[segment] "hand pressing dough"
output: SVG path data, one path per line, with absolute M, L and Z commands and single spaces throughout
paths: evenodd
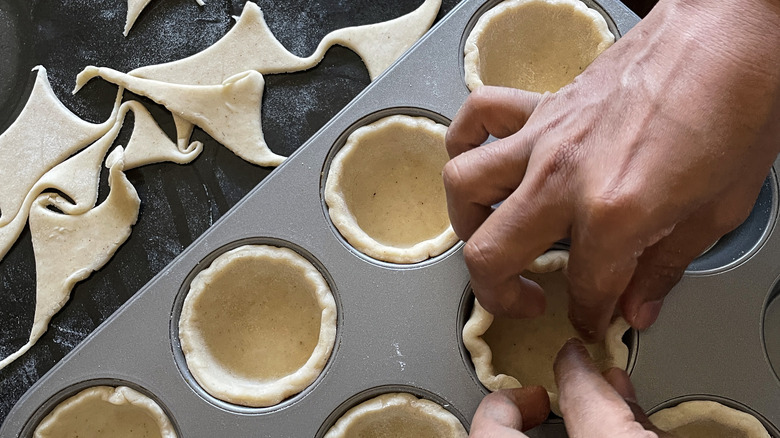
M 35 201 L 30 210 L 29 222 L 36 265 L 36 305 L 33 324 L 29 340 L 20 350 L 0 361 L 0 370 L 30 349 L 46 330 L 51 317 L 66 303 L 74 285 L 105 265 L 117 250 L 127 239 L 137 219 L 140 206 L 140 200 L 134 188 L 123 173 L 122 148 L 117 148 L 109 157 L 110 172 L 109 177 L 110 192 L 102 204 L 82 214 L 64 214 L 52 211 L 47 207 L 54 206 L 59 208 L 68 203 L 55 194 L 42 194 Z
M 32 92 L 23 110 L 11 126 L 0 135 L 0 166 L 2 166 L 2 178 L 0 178 L 0 230 L 9 224 L 20 214 L 26 215 L 22 207 L 28 194 L 36 183 L 44 174 L 75 153 L 104 135 L 113 126 L 118 104 L 109 120 L 101 124 L 93 124 L 80 119 L 63 105 L 52 91 L 44 66 L 36 66 L 37 74 Z M 0 243 L 0 259 L 7 250 Z
M 105 437 L 120 438 L 176 438 L 176 434 L 170 421 L 159 405 L 147 396 L 127 387 L 96 386 L 84 390 L 64 401 L 42 420 L 34 432 L 33 438 L 101 438 Z
M 345 28 L 334 31 L 325 36 L 313 54 L 305 58 L 298 57 L 288 51 L 275 37 L 265 22 L 260 8 L 254 2 L 247 2 L 235 26 L 221 39 L 204 51 L 183 59 L 167 63 L 142 67 L 129 72 L 133 76 L 177 84 L 208 85 L 220 84 L 229 77 L 242 72 L 253 70 L 263 74 L 287 73 L 310 69 L 319 63 L 329 48 L 336 43 L 357 52 L 367 67 L 372 80 L 384 71 L 430 28 L 441 6 L 441 0 L 426 0 L 419 8 L 404 16 L 382 23 Z M 251 46 L 253 50 L 247 51 Z
M 578 0 L 506 0 L 482 15 L 467 39 L 464 52 L 465 80 L 471 91 L 483 85 L 502 86 L 537 92 L 554 92 L 569 83 L 593 61 L 596 57 L 613 43 L 614 39 L 602 15 Z
M 441 254 L 458 241 L 449 221 L 442 177 L 443 167 L 449 158 L 444 143 L 447 128 L 427 118 L 402 115 L 393 115 L 358 129 L 349 136 L 345 144 L 334 157 L 328 173 L 324 193 L 330 217 L 338 230 L 356 249 L 376 259 L 396 263 L 414 263 Z
M 523 275 L 536 282 L 544 289 L 547 306 L 544 315 L 530 319 L 515 319 L 495 317 L 482 308 L 476 299 L 472 313 L 463 330 L 464 345 L 470 353 L 479 379 L 490 391 L 532 385 L 543 385 L 548 391 L 553 412 L 561 416 L 558 404 L 558 395 L 553 372 L 553 364 L 557 353 L 569 338 L 579 336 L 568 320 L 568 304 L 567 283 L 563 271 L 568 261 L 568 251 L 551 251 L 537 258 Z M 609 328 L 604 342 L 586 346 L 601 371 L 613 367 L 626 368 L 628 360 L 628 349 L 621 339 L 630 326 L 622 319 L 616 319 Z
M 312 383 L 323 370 L 334 346 L 337 319 L 335 302 L 327 283 L 317 269 L 303 257 L 290 249 L 261 245 L 246 245 L 218 256 L 211 265 L 196 276 L 185 299 L 179 323 L 179 335 L 188 368 L 199 384 L 212 396 L 231 403 L 256 407 L 272 406 L 303 390 Z
M 145 96 L 165 107 L 177 117 L 200 127 L 217 141 L 248 162 L 262 166 L 277 166 L 286 158 L 271 152 L 264 140 L 261 123 L 261 104 L 265 81 L 261 74 L 255 71 L 248 71 L 229 77 L 220 85 L 206 85 L 202 86 L 171 84 L 153 80 L 139 78 L 107 68 L 88 66 L 78 76 L 74 94 L 88 81 L 97 76 L 125 88 L 133 93 Z M 177 128 L 183 127 L 177 123 Z
M 371 399 L 356 406 L 345 413 L 326 434 L 324 438 L 463 438 L 468 435 L 464 427 L 456 417 L 438 404 L 428 400 L 418 398 L 408 393 L 388 393 Z
M 713 401 L 698 400 L 681 403 L 674 407 L 661 410 L 650 416 L 650 421 L 661 430 L 668 432 L 679 438 L 770 438 L 769 434 L 760 421 L 750 414 L 728 407 Z

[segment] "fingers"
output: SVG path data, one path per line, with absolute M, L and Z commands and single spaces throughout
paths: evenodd
M 523 127 L 541 98 L 541 94 L 508 88 L 484 86 L 471 93 L 451 123 L 446 136 L 446 146 L 451 159 L 467 151 L 479 147 L 491 135 L 499 138 L 503 138 L 515 133 Z
M 520 431 L 528 430 L 541 424 L 547 417 L 549 413 L 549 400 L 546 390 L 541 387 L 530 387 L 496 391 L 486 396 L 480 404 L 473 418 L 470 437 L 501 438 L 526 437 Z
M 627 373 L 623 370 L 619 368 L 610 368 L 603 373 L 604 378 L 623 398 L 633 413 L 635 421 L 642 425 L 645 429 L 655 432 L 661 438 L 672 437 L 667 433 L 662 431 L 653 425 L 650 421 L 647 415 L 642 408 L 638 405 L 634 388 Z
M 532 142 L 530 136 L 519 133 L 510 137 L 461 153 L 446 164 L 443 171 L 443 180 L 445 188 L 449 215 L 452 226 L 459 238 L 466 241 L 487 218 L 491 214 L 493 205 L 506 199 L 520 185 L 524 176 L 532 146 Z
M 464 257 L 470 273 L 472 289 L 480 302 L 487 310 L 495 315 L 514 317 L 534 317 L 544 312 L 545 301 L 540 287 L 519 275 L 534 259 L 548 249 L 552 243 L 566 235 L 568 216 L 552 203 L 553 196 L 545 196 L 546 191 L 555 189 L 545 185 L 545 180 L 540 184 L 530 181 L 524 181 L 517 190 L 492 213 L 472 236 L 464 248 Z
M 582 342 L 573 338 L 567 342 L 558 354 L 554 366 L 556 380 L 560 393 L 560 405 L 570 438 L 583 438 L 600 436 L 623 437 L 650 437 L 654 435 L 646 431 L 635 419 L 634 413 L 618 391 L 604 379 L 593 363 Z M 626 385 L 630 386 L 630 382 L 620 382 L 621 390 L 627 391 Z

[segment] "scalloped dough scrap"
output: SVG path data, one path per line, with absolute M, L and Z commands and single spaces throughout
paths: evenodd
M 482 15 L 467 39 L 464 50 L 465 80 L 471 91 L 483 85 L 505 86 L 536 92 L 554 92 L 569 83 L 593 61 L 598 55 L 612 45 L 615 39 L 602 15 L 578 0 L 506 0 Z
M 64 437 L 97 438 L 107 437 L 118 438 L 176 438 L 175 430 L 168 417 L 156 402 L 139 392 L 127 387 L 94 386 L 84 390 L 62 402 L 44 418 L 34 431 L 33 438 L 57 438 Z
M 179 323 L 179 335 L 187 366 L 199 384 L 212 396 L 231 403 L 255 407 L 272 406 L 303 390 L 313 382 L 325 367 L 335 343 L 337 316 L 335 301 L 327 283 L 318 270 L 306 259 L 290 249 L 263 245 L 245 245 L 218 256 L 211 265 L 196 276 L 185 299 Z
M 405 393 L 387 393 L 371 399 L 360 404 L 347 411 L 331 428 L 323 438 L 416 438 L 420 437 L 431 438 L 466 438 L 468 434 L 459 420 L 451 413 L 436 403 L 425 399 L 420 399 L 411 394 Z
M 264 20 L 262 11 L 254 2 L 247 2 L 235 26 L 221 39 L 203 51 L 183 59 L 166 63 L 142 67 L 129 72 L 133 76 L 170 83 L 198 85 L 211 85 L 220 84 L 229 77 L 250 70 L 264 74 L 288 73 L 310 69 L 319 63 L 329 48 L 336 44 L 349 48 L 360 56 L 367 68 L 372 80 L 384 71 L 423 35 L 430 28 L 441 6 L 441 0 L 426 0 L 420 7 L 408 14 L 389 21 L 367 25 L 338 29 L 325 36 L 311 56 L 302 58 L 290 53 L 275 37 Z M 247 53 L 246 47 L 257 48 Z
M 444 143 L 447 128 L 427 118 L 402 115 L 393 115 L 355 130 L 333 159 L 326 179 L 325 198 L 332 221 L 341 234 L 358 250 L 376 259 L 396 263 L 415 263 L 443 253 L 458 241 L 450 224 L 441 173 L 448 157 Z
M 122 148 L 118 148 L 107 158 L 110 167 L 109 178 L 110 192 L 103 203 L 81 214 L 61 213 L 52 211 L 47 207 L 54 206 L 61 210 L 70 203 L 53 193 L 39 195 L 30 209 L 29 221 L 36 266 L 36 303 L 33 324 L 28 342 L 19 350 L 0 361 L 0 369 L 5 367 L 30 349 L 45 332 L 52 316 L 64 306 L 74 285 L 105 265 L 121 245 L 129 238 L 131 230 L 137 219 L 141 203 L 136 191 L 123 172 Z
M 547 305 L 544 315 L 530 319 L 515 319 L 495 317 L 482 308 L 476 300 L 472 313 L 463 330 L 463 341 L 471 356 L 479 380 L 491 391 L 530 385 L 540 385 L 546 388 L 550 397 L 552 410 L 559 416 L 558 396 L 553 371 L 554 360 L 559 350 L 569 338 L 579 336 L 568 320 L 568 306 L 567 283 L 563 271 L 568 261 L 568 251 L 550 251 L 535 260 L 523 275 L 536 282 L 544 289 Z M 626 368 L 628 360 L 628 348 L 622 341 L 622 337 L 629 328 L 628 323 L 619 317 L 609 328 L 604 342 L 586 345 L 599 368 L 603 370 L 612 367 Z
M 675 407 L 664 409 L 651 415 L 649 419 L 655 426 L 662 430 L 670 433 L 679 438 L 770 438 L 770 434 L 758 419 L 748 413 L 734 409 L 713 401 L 696 400 L 681 403 Z

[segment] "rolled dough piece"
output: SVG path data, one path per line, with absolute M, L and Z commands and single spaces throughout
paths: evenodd
M 444 143 L 447 128 L 427 118 L 402 115 L 393 115 L 358 129 L 352 133 L 332 161 L 327 177 L 324 194 L 330 216 L 337 229 L 356 249 L 373 258 L 394 263 L 414 263 L 441 254 L 458 241 L 449 221 L 442 177 L 443 167 L 449 158 Z
M 466 438 L 468 435 L 463 425 L 454 415 L 436 403 L 425 399 L 420 399 L 411 394 L 405 393 L 387 393 L 374 398 L 360 404 L 347 411 L 326 434 L 324 438 L 416 438 L 420 437 L 431 438 Z
M 482 15 L 467 39 L 464 51 L 465 80 L 471 91 L 483 85 L 505 86 L 536 92 L 554 92 L 569 83 L 601 53 L 615 42 L 602 15 L 578 0 L 506 0 Z
M 547 389 L 553 412 L 561 416 L 553 370 L 553 364 L 557 353 L 569 338 L 579 336 L 568 320 L 568 306 L 567 283 L 563 271 L 568 261 L 568 251 L 551 251 L 536 259 L 528 268 L 524 276 L 537 282 L 544 290 L 547 303 L 544 315 L 531 319 L 514 319 L 492 316 L 475 300 L 474 309 L 463 330 L 464 345 L 470 353 L 479 379 L 490 391 L 532 385 L 541 385 Z M 628 323 L 620 317 L 609 326 L 604 342 L 586 346 L 601 371 L 613 367 L 626 368 L 628 360 L 628 348 L 622 341 L 622 337 L 629 328 Z
M 699 400 L 680 403 L 675 407 L 664 409 L 650 416 L 650 421 L 661 430 L 668 432 L 679 438 L 770 438 L 770 434 L 757 418 L 745 412 L 728 407 L 713 401 Z
M 126 21 L 124 29 L 123 34 L 126 37 L 140 14 L 150 1 L 151 0 L 127 0 L 127 10 Z M 206 4 L 201 0 L 196 0 L 199 6 L 203 6 Z
M 231 403 L 256 407 L 272 406 L 303 390 L 312 383 L 323 370 L 334 346 L 337 320 L 335 301 L 325 280 L 317 269 L 303 257 L 290 249 L 263 245 L 246 245 L 227 252 L 217 257 L 211 265 L 196 276 L 185 299 L 179 323 L 179 335 L 188 368 L 199 384 L 212 396 Z
M 7 226 L 21 211 L 25 198 L 38 180 L 48 171 L 75 153 L 104 135 L 113 126 L 118 104 L 109 120 L 101 124 L 92 124 L 81 119 L 65 107 L 53 93 L 44 67 L 36 66 L 37 75 L 31 94 L 21 113 L 11 126 L 0 135 L 0 166 L 2 166 L 2 178 L 0 178 L 0 227 Z
M 29 221 L 36 266 L 36 304 L 32 330 L 28 342 L 18 351 L 0 361 L 1 370 L 32 347 L 45 332 L 51 318 L 67 301 L 74 285 L 105 265 L 117 250 L 127 239 L 137 219 L 140 206 L 140 200 L 135 189 L 123 173 L 122 149 L 118 148 L 107 158 L 110 166 L 109 181 L 110 191 L 104 203 L 82 214 L 71 215 L 50 211 L 49 206 L 59 206 L 66 203 L 55 194 L 44 194 L 39 196 L 31 207 Z
M 341 29 L 332 32 L 325 36 L 312 55 L 302 58 L 290 53 L 275 37 L 265 22 L 260 8 L 254 2 L 247 2 L 235 26 L 221 39 L 203 51 L 184 59 L 161 64 L 142 67 L 129 72 L 133 76 L 177 84 L 206 85 L 220 84 L 230 76 L 251 70 L 264 74 L 286 73 L 310 69 L 319 63 L 329 48 L 336 43 L 357 52 L 367 67 L 372 80 L 378 76 L 418 39 L 424 34 L 434 21 L 441 5 L 441 0 L 426 0 L 421 6 L 411 13 L 387 22 Z M 247 52 L 247 47 L 257 48 Z
M 191 143 L 183 142 L 184 148 L 181 148 L 182 142 L 172 142 L 162 130 L 149 112 L 139 101 L 128 101 L 123 104 L 120 113 L 124 116 L 123 112 L 132 111 L 134 115 L 134 127 L 125 150 L 125 171 L 151 164 L 165 162 L 173 162 L 179 164 L 185 164 L 194 160 L 203 151 L 203 143 L 196 141 Z
M 248 162 L 262 166 L 277 166 L 286 158 L 273 153 L 265 143 L 261 123 L 261 104 L 265 81 L 261 74 L 255 71 L 248 71 L 229 77 L 220 85 L 206 85 L 202 86 L 171 84 L 153 80 L 139 78 L 107 68 L 88 66 L 78 76 L 74 94 L 88 81 L 97 76 L 137 94 L 145 96 L 164 106 L 178 118 L 200 127 L 216 140 Z M 177 124 L 177 128 L 192 131 L 190 126 Z
M 59 404 L 53 411 L 44 418 L 34 431 L 33 438 L 63 438 L 67 437 L 94 438 L 110 437 L 115 438 L 176 438 L 176 434 L 170 420 L 158 404 L 148 397 L 128 387 L 95 386 L 82 391 Z

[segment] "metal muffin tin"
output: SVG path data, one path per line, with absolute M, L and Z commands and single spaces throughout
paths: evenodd
M 59 402 L 88 386 L 103 384 L 130 386 L 154 398 L 168 414 L 180 437 L 218 436 L 321 437 L 341 414 L 356 404 L 384 392 L 404 391 L 439 402 L 467 426 L 486 391 L 477 379 L 461 340 L 469 278 L 462 256 L 462 242 L 434 259 L 411 265 L 398 265 L 373 260 L 353 249 L 330 223 L 322 193 L 330 160 L 352 130 L 385 116 L 398 113 L 426 116 L 443 123 L 451 119 L 469 94 L 463 78 L 463 43 L 479 16 L 499 1 L 465 0 L 403 57 L 150 282 L 34 386 L 12 410 L 0 430 L 0 437 L 30 436 L 40 420 Z M 778 182 L 773 171 L 748 222 L 700 258 L 669 297 L 660 318 L 651 329 L 632 337 L 632 375 L 642 406 L 651 411 L 688 398 L 715 398 L 753 413 L 768 426 L 776 438 L 780 437 L 780 382 L 769 360 L 780 370 L 780 299 L 771 304 L 780 270 L 775 254 L 780 253 L 780 236 L 773 231 L 777 214 Z M 199 387 L 187 369 L 178 340 L 178 316 L 191 279 L 223 252 L 247 243 L 268 243 L 292 248 L 314 263 L 330 284 L 338 306 L 337 343 L 323 374 L 303 392 L 271 408 L 249 408 L 218 401 Z M 639 19 L 617 0 L 585 1 L 605 15 L 613 33 L 625 34 Z M 553 421 L 528 434 L 537 437 L 566 437 L 563 424 Z M 765 335 L 764 327 L 776 327 Z

